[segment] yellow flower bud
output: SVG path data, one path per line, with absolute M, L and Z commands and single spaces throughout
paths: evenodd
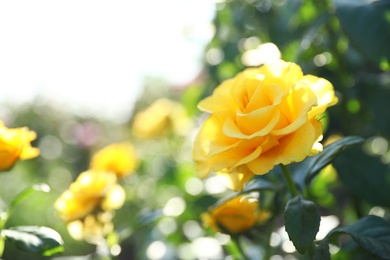
M 244 195 L 240 195 L 223 203 L 212 209 L 207 213 L 205 213 L 201 216 L 205 226 L 213 229 L 216 231 L 227 232 L 231 234 L 235 234 L 244 232 L 250 229 L 259 223 L 264 223 L 269 217 L 269 212 L 264 210 L 260 211 L 259 208 L 258 200 Z

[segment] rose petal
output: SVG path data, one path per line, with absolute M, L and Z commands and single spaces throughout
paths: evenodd
M 259 136 L 263 136 L 269 134 L 274 127 L 278 122 L 280 115 L 279 111 L 277 110 L 272 111 L 272 107 L 265 109 L 260 109 L 249 114 L 245 116 L 237 116 L 237 125 L 232 118 L 227 118 L 222 128 L 223 133 L 227 136 L 234 138 L 249 139 Z M 253 120 L 257 120 L 260 115 L 263 120 L 253 125 Z M 240 128 L 236 126 L 240 124 Z
M 261 152 L 262 144 L 269 138 L 263 137 L 258 137 L 248 140 L 241 140 L 236 146 L 207 158 L 209 163 L 212 170 L 216 172 L 220 171 L 223 169 L 231 169 L 240 165 L 242 161 L 249 161 L 248 158 L 252 159 L 253 154 Z
M 250 68 L 238 74 L 237 74 L 232 83 L 232 91 L 231 93 L 235 103 L 237 104 L 240 111 L 245 111 L 246 108 L 253 94 L 260 85 L 265 76 L 259 74 L 255 68 Z
M 265 66 L 261 66 L 258 71 L 259 75 L 260 74 L 266 75 L 263 81 L 263 85 L 276 85 L 282 88 L 285 93 L 289 93 L 290 88 L 296 84 L 296 83 L 303 75 L 301 68 L 297 64 L 284 61 L 280 60 L 274 63 Z
M 312 109 L 309 113 L 309 118 L 312 118 L 319 114 L 323 113 L 326 109 L 328 107 L 336 104 L 339 101 L 335 95 L 332 84 L 328 80 L 311 75 L 306 75 L 299 81 L 308 85 L 312 90 L 316 96 L 318 101 L 318 105 Z
M 266 173 L 270 171 L 275 165 L 282 164 L 286 165 L 292 162 L 298 162 L 303 160 L 310 152 L 312 147 L 318 136 L 316 136 L 317 128 L 322 126 L 320 122 L 313 120 L 315 121 L 307 121 L 303 126 L 293 133 L 284 137 L 279 140 L 280 144 L 266 152 L 261 154 L 258 158 L 248 163 L 247 164 L 248 168 L 256 174 L 261 175 Z
M 236 111 L 237 107 L 231 93 L 231 88 L 233 79 L 225 81 L 215 89 L 212 95 L 204 99 L 198 104 L 198 108 L 202 111 L 211 113 L 222 112 L 229 112 L 233 113 Z
M 250 135 L 242 135 L 238 138 L 244 138 L 249 139 L 258 136 L 264 136 L 268 134 L 272 131 L 279 121 L 280 117 L 280 111 L 272 108 L 273 107 L 267 107 L 263 109 L 259 109 L 248 114 L 243 116 L 237 115 L 237 123 L 240 127 L 240 129 L 244 129 L 245 133 L 250 133 Z
M 222 118 L 215 114 L 213 114 L 207 119 L 206 119 L 198 133 L 197 137 L 196 137 L 194 146 L 195 148 L 195 152 L 200 152 L 204 156 L 211 156 L 219 153 L 229 149 L 237 145 L 240 140 L 238 139 L 225 136 L 222 130 L 224 122 L 224 118 Z
M 274 106 L 280 104 L 283 98 L 286 94 L 281 87 L 278 86 L 273 84 L 271 85 L 267 85 L 262 83 L 251 96 L 251 98 L 247 105 L 244 112 L 247 113 L 262 108 L 270 106 Z
M 289 119 L 290 124 L 282 128 L 274 130 L 270 133 L 273 135 L 286 135 L 291 133 L 295 131 L 305 123 L 308 119 L 308 112 L 317 104 L 317 100 L 315 94 L 307 86 L 303 85 L 297 85 L 294 90 L 278 108 L 282 111 L 281 112 Z

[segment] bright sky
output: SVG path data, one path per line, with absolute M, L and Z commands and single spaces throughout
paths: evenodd
M 196 0 L 96 1 L 70 0 L 65 1 L 47 0 L 48 1 L 0 1 L 0 102 L 13 104 L 32 100 L 37 94 L 70 110 L 76 109 L 88 113 L 97 113 L 101 116 L 119 120 L 130 111 L 131 106 L 140 91 L 142 77 L 146 75 L 160 75 L 175 84 L 184 84 L 195 76 L 201 68 L 200 58 L 203 46 L 210 40 L 212 33 L 210 22 L 214 14 L 214 0 Z

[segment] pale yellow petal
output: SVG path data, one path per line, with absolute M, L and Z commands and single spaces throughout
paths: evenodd
M 312 109 L 309 113 L 309 118 L 312 118 L 319 114 L 323 113 L 327 107 L 335 105 L 338 101 L 338 99 L 335 95 L 334 89 L 332 84 L 328 80 L 311 75 L 306 75 L 299 81 L 306 84 L 312 89 L 316 96 L 318 101 L 318 105 Z
M 273 130 L 271 133 L 273 135 L 284 135 L 289 134 L 295 131 L 304 124 L 308 121 L 308 113 L 313 107 L 317 105 L 317 101 L 316 97 L 312 91 L 305 86 L 299 85 L 295 87 L 293 92 L 288 97 L 279 107 L 284 115 L 286 115 L 290 123 L 286 126 L 282 128 Z
M 250 96 L 250 100 L 245 109 L 243 112 L 248 113 L 257 109 L 270 106 L 274 106 L 280 104 L 283 98 L 286 94 L 286 92 L 284 92 L 282 88 L 277 85 L 267 85 L 263 83 L 261 83 L 254 93 Z
M 208 97 L 204 99 L 198 104 L 198 108 L 202 111 L 211 113 L 231 111 L 232 112 L 236 110 L 237 106 L 236 106 L 231 93 L 231 89 L 232 81 L 234 80 L 226 80 L 220 85 L 215 89 L 211 96 Z
M 297 64 L 283 61 L 284 60 L 280 60 L 276 62 L 259 68 L 259 73 L 267 76 L 264 79 L 263 84 L 270 85 L 275 85 L 283 89 L 285 93 L 288 93 L 291 87 L 295 85 L 296 83 L 303 75 L 301 68 Z
M 264 136 L 271 133 L 279 121 L 281 115 L 280 111 L 271 107 L 267 107 L 265 108 L 256 110 L 248 114 L 244 115 L 237 115 L 237 123 L 243 131 L 243 132 L 247 134 L 239 136 L 238 138 L 249 139 L 258 136 Z

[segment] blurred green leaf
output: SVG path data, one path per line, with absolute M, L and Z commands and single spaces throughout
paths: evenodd
M 27 252 L 32 252 L 41 254 L 47 256 L 62 252 L 63 250 L 63 241 L 59 233 L 52 229 L 47 227 L 40 226 L 17 226 L 10 229 L 6 229 L 2 231 L 2 235 L 11 241 L 20 249 Z
M 297 250 L 302 254 L 304 254 L 312 244 L 319 229 L 320 221 L 320 216 L 317 209 L 316 205 L 312 202 L 306 199 L 301 196 L 297 196 L 289 200 L 286 206 L 284 217 L 286 230 L 288 234 L 290 239 L 293 243 Z
M 193 116 L 200 112 L 197 108 L 197 104 L 201 98 L 203 89 L 198 85 L 192 85 L 194 86 L 187 87 L 183 92 L 181 98 L 181 103 L 185 108 L 189 116 Z
M 385 259 L 390 259 L 390 223 L 379 217 L 371 215 L 363 218 L 357 221 L 350 226 L 337 228 L 332 230 L 328 235 L 332 243 L 337 243 L 338 237 L 343 234 L 347 234 L 351 236 L 360 246 L 372 254 Z
M 340 22 L 343 29 L 348 36 L 351 42 L 361 53 L 374 62 L 379 65 L 384 59 L 390 60 L 390 39 L 390 21 L 385 17 L 390 10 L 390 1 L 386 0 L 370 1 L 357 1 L 335 0 L 336 14 Z
M 138 217 L 137 220 L 137 227 L 140 228 L 149 225 L 153 223 L 158 219 L 164 216 L 162 210 L 154 210 L 156 211 L 146 212 L 141 212 Z
M 50 186 L 44 183 L 39 183 L 41 184 L 35 184 L 28 188 L 27 188 L 21 192 L 14 198 L 10 204 L 8 211 L 11 212 L 13 208 L 17 205 L 23 200 L 31 195 L 31 193 L 36 192 L 34 191 L 50 192 Z
M 390 207 L 390 196 L 388 196 L 388 192 L 390 189 L 389 170 L 387 165 L 383 164 L 378 157 L 369 156 L 359 149 L 350 149 L 337 158 L 333 164 L 337 170 L 337 174 L 343 183 L 349 190 L 360 198 L 374 205 L 381 206 Z

